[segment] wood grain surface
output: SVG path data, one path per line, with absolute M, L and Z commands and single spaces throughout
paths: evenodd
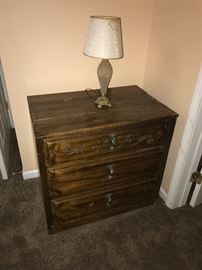
M 95 105 L 92 98 L 97 96 L 98 90 L 92 90 L 88 94 L 84 91 L 34 96 L 28 97 L 29 106 L 36 142 L 42 184 L 42 188 L 48 227 L 50 233 L 91 222 L 150 204 L 157 198 L 163 174 L 175 124 L 178 115 L 167 107 L 150 96 L 137 86 L 110 88 L 109 94 L 113 107 L 99 110 Z

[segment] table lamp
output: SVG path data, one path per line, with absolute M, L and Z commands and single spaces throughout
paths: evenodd
M 121 28 L 121 18 L 113 16 L 90 16 L 89 28 L 87 33 L 83 53 L 88 56 L 102 59 L 98 67 L 97 72 L 98 77 L 100 85 L 101 92 L 101 96 L 98 97 L 95 101 L 99 109 L 105 106 L 110 107 L 112 106 L 109 100 L 106 95 L 109 84 L 112 76 L 113 70 L 111 65 L 108 59 L 118 59 L 123 57 L 122 31 Z

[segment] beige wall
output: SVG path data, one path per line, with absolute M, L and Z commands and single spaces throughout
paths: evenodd
M 99 60 L 87 57 L 82 54 L 83 45 L 89 16 L 95 14 L 122 16 L 124 48 L 125 55 L 123 59 L 113 61 L 114 74 L 112 79 L 111 86 L 136 84 L 144 88 L 155 97 L 172 108 L 180 114 L 177 124 L 163 180 L 163 188 L 168 189 L 189 107 L 194 90 L 194 86 L 199 68 L 199 63 L 201 44 L 200 35 L 201 17 L 200 0 L 158 0 L 154 1 L 146 0 L 99 0 L 33 1 L 0 1 L 0 51 L 15 125 L 23 164 L 23 171 L 36 170 L 37 165 L 31 125 L 26 98 L 28 95 L 84 89 L 88 87 L 95 88 L 99 87 L 96 70 Z
M 152 7 L 153 1 L 133 0 L 93 0 L 39 1 L 8 1 L 0 1 L 0 51 L 16 130 L 24 171 L 33 170 L 37 168 L 37 164 L 29 113 L 26 99 L 28 95 L 84 89 L 89 87 L 94 88 L 99 87 L 96 71 L 99 60 L 87 57 L 82 54 L 83 45 L 88 23 L 88 17 L 91 15 L 116 15 L 121 16 L 122 20 L 124 47 L 125 57 L 121 60 L 112 61 L 114 72 L 111 84 L 113 86 L 135 84 L 142 86 L 144 74 L 149 32 L 149 28 L 151 23 Z
M 202 20 L 202 16 L 201 1 L 189 0 L 177 0 L 173 1 L 157 0 L 154 3 L 154 8 L 148 49 L 147 62 L 145 72 L 144 87 L 149 93 L 174 110 L 179 113 L 180 117 L 178 119 L 168 159 L 163 181 L 163 186 L 167 192 L 168 190 L 176 160 L 176 157 L 179 150 L 180 142 L 185 124 L 197 77 L 199 72 L 202 44 L 201 36 Z

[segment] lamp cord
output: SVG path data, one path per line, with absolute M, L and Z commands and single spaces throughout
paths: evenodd
M 94 100 L 96 98 L 94 97 L 91 95 L 90 95 L 89 91 L 94 89 L 88 88 L 87 88 L 84 90 L 89 97 Z

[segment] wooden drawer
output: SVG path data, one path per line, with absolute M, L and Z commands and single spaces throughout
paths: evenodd
M 53 233 L 70 228 L 83 225 L 103 219 L 109 217 L 129 211 L 134 210 L 138 208 L 148 206 L 154 203 L 155 199 L 155 197 L 148 197 L 142 200 L 132 200 L 126 204 L 122 204 L 121 206 L 108 208 L 107 210 L 94 212 L 93 214 L 84 216 L 82 218 L 80 217 L 72 219 L 68 219 L 64 220 L 58 218 L 54 216 L 53 218 L 53 222 L 50 227 L 49 229 L 49 233 Z
M 102 193 L 98 194 L 94 193 L 87 193 L 82 195 L 74 196 L 70 196 L 66 198 L 61 200 L 57 199 L 51 201 L 52 208 L 53 222 L 55 224 L 62 224 L 66 226 L 65 222 L 66 223 L 76 223 L 89 217 L 90 215 L 93 220 L 93 215 L 96 215 L 102 213 L 107 216 L 109 212 L 111 215 L 117 212 L 117 209 L 123 209 L 131 206 L 139 201 L 142 201 L 150 198 L 154 198 L 155 189 L 155 185 L 153 181 L 142 184 L 138 185 L 132 185 L 124 189 L 121 188 L 117 189 L 113 189 L 106 193 Z
M 161 158 L 162 158 L 162 153 L 158 151 L 152 151 L 147 154 L 138 155 L 132 159 L 123 160 L 115 162 L 102 164 L 102 165 L 91 167 L 87 166 L 83 168 L 73 167 L 65 166 L 67 167 L 55 167 L 47 168 L 47 176 L 49 189 L 49 193 L 51 198 L 55 198 L 80 192 L 88 192 L 95 189 L 103 190 L 121 185 L 122 187 L 130 185 L 135 183 L 139 183 L 149 181 L 151 177 L 157 176 L 158 171 Z
M 44 161 L 46 165 L 52 165 L 82 160 L 92 161 L 95 159 L 108 159 L 126 151 L 129 157 L 134 152 L 139 152 L 148 151 L 153 148 L 163 145 L 165 141 L 167 126 L 165 122 L 159 122 L 161 123 L 151 126 L 147 125 L 135 127 L 129 127 L 101 129 L 94 131 L 89 131 L 84 133 L 69 134 L 64 137 L 48 138 L 43 140 L 43 147 Z

